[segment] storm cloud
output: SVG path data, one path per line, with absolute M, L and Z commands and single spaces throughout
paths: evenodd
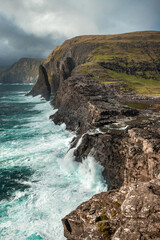
M 11 64 L 22 57 L 39 57 L 46 58 L 51 51 L 58 45 L 62 43 L 66 39 L 79 35 L 92 34 L 110 34 L 146 30 L 160 30 L 160 17 L 159 13 L 160 7 L 160 0 L 83 0 L 79 1 L 75 0 L 14 0 L 6 0 L 1 2 L 0 11 L 0 65 L 7 65 Z

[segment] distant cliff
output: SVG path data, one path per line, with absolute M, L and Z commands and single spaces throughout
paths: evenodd
M 31 58 L 22 58 L 17 62 L 13 64 L 10 68 L 6 69 L 0 73 L 0 83 L 34 83 L 37 81 L 38 77 L 38 73 L 39 65 L 43 63 L 45 59 Z

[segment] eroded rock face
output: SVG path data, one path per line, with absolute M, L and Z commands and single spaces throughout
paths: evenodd
M 32 89 L 27 95 L 32 95 L 33 97 L 39 95 L 46 99 L 48 101 L 50 98 L 51 92 L 51 88 L 48 80 L 48 76 L 46 71 L 44 67 L 41 65 L 40 64 L 39 71 L 39 76 L 36 84 Z
M 108 185 L 108 189 L 119 188 L 120 186 L 139 181 L 147 181 L 153 178 L 159 178 L 160 168 L 160 136 L 159 132 L 160 128 L 160 123 L 158 120 L 154 122 L 148 122 L 144 121 L 136 127 L 132 125 L 127 127 L 129 129 L 122 130 L 118 128 L 108 128 L 102 129 L 103 132 L 99 133 L 95 133 L 91 131 L 83 135 L 81 143 L 74 152 L 75 158 L 77 161 L 81 161 L 86 158 L 91 153 L 97 161 L 104 166 L 104 170 L 103 175 Z
M 69 240 L 97 240 L 101 239 L 104 240 L 108 239 L 115 240 L 129 240 L 127 239 L 135 240 L 139 240 L 152 239 L 156 240 L 160 239 L 160 180 L 151 180 L 150 182 L 138 183 L 123 187 L 119 190 L 113 190 L 95 195 L 88 201 L 81 204 L 76 210 L 72 212 L 64 218 L 62 220 L 64 227 L 64 231 L 65 237 Z
M 75 130 L 78 132 L 84 132 L 91 128 L 100 127 L 111 122 L 115 122 L 118 116 L 124 117 L 129 116 L 137 116 L 139 111 L 130 107 L 122 105 L 117 97 L 119 92 L 120 86 L 118 85 L 103 85 L 94 80 L 89 76 L 75 68 L 72 72 L 72 75 L 64 81 L 59 87 L 56 93 L 56 97 L 52 103 L 58 110 L 56 114 L 52 118 L 55 123 L 58 124 L 65 122 L 68 129 Z

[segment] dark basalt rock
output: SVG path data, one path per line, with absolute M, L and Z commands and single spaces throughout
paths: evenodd
M 41 97 L 45 98 L 48 102 L 49 101 L 51 93 L 51 88 L 48 80 L 48 76 L 46 71 L 44 67 L 41 65 L 40 64 L 39 71 L 39 76 L 37 82 L 30 92 L 26 95 L 28 96 L 30 95 L 34 97 L 34 96 L 41 95 Z

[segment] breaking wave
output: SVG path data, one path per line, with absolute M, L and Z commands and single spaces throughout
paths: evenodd
M 0 95 L 1 105 L 0 110 L 2 114 L 0 119 L 1 124 L 0 135 L 1 142 L 0 171 L 0 223 L 0 233 L 1 239 L 8 240 L 34 240 L 38 239 L 53 240 L 53 239 L 60 240 L 65 239 L 63 235 L 63 227 L 60 219 L 77 207 L 80 203 L 89 199 L 94 194 L 107 189 L 101 173 L 103 169 L 91 155 L 81 163 L 75 162 L 73 155 L 74 149 L 68 150 L 74 134 L 66 130 L 65 123 L 59 126 L 54 124 L 48 117 L 57 110 L 52 109 L 51 105 L 38 97 L 26 97 L 25 93 L 32 87 L 28 85 L 13 85 L 9 87 L 0 85 L 1 92 Z

